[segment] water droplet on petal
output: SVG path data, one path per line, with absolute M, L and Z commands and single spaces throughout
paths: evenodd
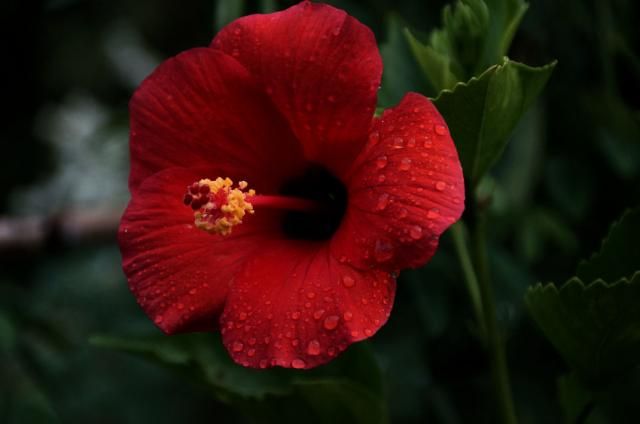
M 389 242 L 385 240 L 377 240 L 375 244 L 374 253 L 375 259 L 379 262 L 384 262 L 390 260 L 393 256 L 393 245 Z
M 325 318 L 324 323 L 324 328 L 328 330 L 333 330 L 337 327 L 340 318 L 336 315 L 330 315 Z
M 299 319 L 301 314 L 300 313 L 299 311 L 295 311 L 291 314 L 291 318 L 294 320 L 298 320 Z
M 409 170 L 411 166 L 411 159 L 407 158 L 403 158 L 401 161 L 400 166 L 400 170 L 405 171 Z
M 439 210 L 434 208 L 428 211 L 427 216 L 428 219 L 435 219 L 439 218 L 440 214 L 439 215 Z
M 232 348 L 233 352 L 239 352 L 243 350 L 244 346 L 243 342 L 237 341 L 235 343 L 234 341 Z
M 292 368 L 299 369 L 303 369 L 306 365 L 306 364 L 303 360 L 299 359 L 294 359 L 291 363 Z
M 346 311 L 343 315 L 343 317 L 345 321 L 349 321 L 353 318 L 353 314 L 349 311 Z
M 443 181 L 437 181 L 435 185 L 436 190 L 440 191 L 444 191 L 446 187 L 446 183 Z
M 398 213 L 399 218 L 404 218 L 408 216 L 408 212 L 407 209 L 403 208 L 401 208 Z
M 404 145 L 404 141 L 402 138 L 398 137 L 395 137 L 393 141 L 393 147 L 398 149 L 403 147 Z
M 381 156 L 379 156 L 376 160 L 376 166 L 378 169 L 382 169 L 386 167 L 388 160 L 387 156 L 383 155 Z
M 389 195 L 386 193 L 382 193 L 378 198 L 376 206 L 376 209 L 380 211 L 384 210 L 387 206 L 389 202 Z
M 345 287 L 350 288 L 354 286 L 355 284 L 355 280 L 351 277 L 346 275 L 342 277 L 342 282 Z
M 257 350 L 253 349 L 254 348 L 248 350 L 247 354 L 249 357 L 253 357 L 255 355 L 256 351 Z
M 318 320 L 324 315 L 325 311 L 324 309 L 318 309 L 320 310 L 316 310 L 313 315 L 314 319 Z
M 416 240 L 420 239 L 422 236 L 423 230 L 421 226 L 415 225 L 416 226 L 412 226 L 409 231 L 409 235 L 412 236 L 410 237 Z
M 442 136 L 446 134 L 447 132 L 446 128 L 442 125 L 435 125 L 434 130 L 436 133 L 437 134 Z
M 313 340 L 309 342 L 307 349 L 307 353 L 310 355 L 315 356 L 320 354 L 321 348 L 320 344 L 318 340 Z
M 259 367 L 262 369 L 266 368 L 268 364 L 268 361 L 265 359 L 261 359 L 259 363 Z
M 313 292 L 308 292 L 306 296 L 308 299 L 312 299 L 315 298 L 316 294 Z
M 384 174 L 380 174 L 378 177 L 378 182 L 382 183 L 383 182 L 386 180 L 386 176 Z
M 161 315 L 157 315 L 154 320 L 155 323 L 158 324 L 162 323 L 163 319 L 163 316 Z
M 372 331 L 372 330 L 367 328 L 363 330 L 365 331 L 364 332 L 366 336 L 371 336 L 373 332 Z

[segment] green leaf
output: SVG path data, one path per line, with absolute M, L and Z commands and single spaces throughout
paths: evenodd
M 270 394 L 285 394 L 291 391 L 289 383 L 291 376 L 284 370 L 273 370 L 276 372 L 258 372 L 238 366 L 232 362 L 218 337 L 210 334 L 188 334 L 190 335 L 159 336 L 128 338 L 108 336 L 94 336 L 89 340 L 93 345 L 125 352 L 139 356 L 149 361 L 177 371 L 197 381 L 202 382 L 210 386 L 221 400 L 227 401 L 234 397 L 260 399 Z
M 461 70 L 459 65 L 454 61 L 453 57 L 444 52 L 440 52 L 430 45 L 423 44 L 407 29 L 405 29 L 405 35 L 415 57 L 432 89 L 431 93 L 437 93 L 444 89 L 452 87 L 459 81 L 463 79 Z
M 242 16 L 245 8 L 245 0 L 217 0 L 215 3 L 215 30 L 218 31 L 234 20 Z
M 553 284 L 538 284 L 528 290 L 525 300 L 532 315 L 546 336 L 569 364 L 588 385 L 596 387 L 606 384 L 640 364 L 640 309 L 637 304 L 640 297 L 640 271 L 630 279 L 624 278 L 614 283 L 609 283 L 599 280 L 586 285 L 577 277 L 572 278 L 559 289 Z
M 578 267 L 577 276 L 584 281 L 590 282 L 599 278 L 610 281 L 624 277 L 630 278 L 636 271 L 640 271 L 640 244 L 637 239 L 640 234 L 640 207 L 625 212 L 619 221 L 613 224 L 608 235 L 603 241 L 600 251 L 592 256 L 589 260 L 582 262 Z
M 457 147 L 465 175 L 475 187 L 480 179 L 498 159 L 501 155 L 513 130 L 523 114 L 539 94 L 549 78 L 555 66 L 556 61 L 541 67 L 532 67 L 504 58 L 503 63 L 491 67 L 478 77 L 474 77 L 465 83 L 458 83 L 450 90 L 443 90 L 434 101 L 447 123 Z
M 384 65 L 381 88 L 379 92 L 378 101 L 379 105 L 385 107 L 389 107 L 397 104 L 406 93 L 410 91 L 424 92 L 426 90 L 425 81 L 421 73 L 403 36 L 403 29 L 406 25 L 398 15 L 391 14 L 386 21 L 386 40 L 381 46 L 380 50 Z
M 513 37 L 528 6 L 523 0 L 459 0 L 453 5 L 448 5 L 443 9 L 441 28 L 431 31 L 427 42 L 422 42 L 408 30 L 405 34 L 416 59 L 436 93 L 444 89 L 451 89 L 456 82 L 465 81 L 492 65 L 498 63 L 507 53 Z
M 528 8 L 528 3 L 522 0 L 485 0 L 490 12 L 490 24 L 486 35 L 483 54 L 481 64 L 484 63 L 478 71 L 491 64 L 495 63 L 508 53 L 509 48 L 522 19 Z
M 563 409 L 564 419 L 564 423 L 572 423 L 585 422 L 579 420 L 589 414 L 594 405 L 594 396 L 589 390 L 585 389 L 579 378 L 575 374 L 571 373 L 562 376 L 558 379 L 557 384 L 559 402 Z
M 236 406 L 259 422 L 298 422 L 301 416 L 309 417 L 307 423 L 323 423 L 335 421 L 337 416 L 338 422 L 385 423 L 387 419 L 386 405 L 383 394 L 382 378 L 377 362 L 366 344 L 359 343 L 352 346 L 338 358 L 327 365 L 308 371 L 299 371 L 283 369 L 255 370 L 235 365 L 225 350 L 217 334 L 191 334 L 187 335 L 126 338 L 106 336 L 93 336 L 90 342 L 95 345 L 129 353 L 176 371 L 199 383 L 208 385 L 219 400 Z

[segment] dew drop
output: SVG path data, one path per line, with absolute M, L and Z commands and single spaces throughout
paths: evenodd
M 428 211 L 427 216 L 428 219 L 436 219 L 440 217 L 439 210 L 434 208 Z
M 376 209 L 380 211 L 384 210 L 387 206 L 389 202 L 389 195 L 386 193 L 382 193 L 378 198 L 376 206 Z
M 244 346 L 243 342 L 237 341 L 235 343 L 234 341 L 232 348 L 233 352 L 239 352 L 243 350 Z
M 299 319 L 301 314 L 300 313 L 299 311 L 295 311 L 291 314 L 291 318 L 294 320 L 298 320 Z
M 367 336 L 371 336 L 373 333 L 371 329 L 367 328 L 365 329 L 364 330 L 364 334 Z
M 268 361 L 265 359 L 261 359 L 259 363 L 259 367 L 262 369 L 266 368 L 268 364 Z
M 318 320 L 324 315 L 325 311 L 324 309 L 318 309 L 320 310 L 316 310 L 313 315 L 314 319 Z
M 318 340 L 313 340 L 309 342 L 307 349 L 307 353 L 312 356 L 316 356 L 320 354 L 321 348 L 320 344 Z
M 416 143 L 416 142 L 415 138 L 410 138 L 407 143 L 407 147 L 415 147 Z
M 346 311 L 343 315 L 344 320 L 347 321 L 351 321 L 353 317 L 353 315 L 350 311 Z
M 409 233 L 410 237 L 416 240 L 420 239 L 422 236 L 423 230 L 421 226 L 415 225 L 410 228 Z
M 351 277 L 347 275 L 346 275 L 342 277 L 342 282 L 345 287 L 350 288 L 354 286 L 355 284 L 355 280 Z
M 303 369 L 306 365 L 306 364 L 303 360 L 299 359 L 294 359 L 291 363 L 292 368 L 299 369 Z
M 253 349 L 254 348 L 248 350 L 247 354 L 249 357 L 253 357 L 255 355 L 256 351 L 257 350 Z
M 390 260 L 393 256 L 393 245 L 389 242 L 381 239 L 376 241 L 375 245 L 374 252 L 375 259 L 379 262 L 384 262 Z
M 324 323 L 324 328 L 328 330 L 333 330 L 337 327 L 340 318 L 336 315 L 330 315 L 325 318 Z
M 308 292 L 306 295 L 307 298 L 310 299 L 314 299 L 316 296 L 315 292 Z
M 446 183 L 443 181 L 437 181 L 435 185 L 436 190 L 440 191 L 444 191 L 446 187 Z
M 407 209 L 403 208 L 401 208 L 398 213 L 399 218 L 401 218 L 402 219 L 407 217 L 408 216 L 408 212 Z
M 381 156 L 379 156 L 376 160 L 376 166 L 378 169 L 382 169 L 386 167 L 388 160 L 387 156 L 383 155 Z
M 255 345 L 257 341 L 256 338 L 253 337 L 248 340 L 249 345 L 253 346 L 254 345 Z
M 437 134 L 441 136 L 445 135 L 447 131 L 445 127 L 442 125 L 435 125 L 434 130 L 436 133 Z
M 404 171 L 408 171 L 410 169 L 412 160 L 408 158 L 403 158 L 401 161 L 400 166 L 400 170 Z
M 162 323 L 163 321 L 163 316 L 161 315 L 157 315 L 154 320 L 155 323 L 158 324 Z
M 383 182 L 386 180 L 386 176 L 383 174 L 378 175 L 378 179 L 377 177 L 378 182 L 382 183 Z
M 393 139 L 393 147 L 398 149 L 404 147 L 404 141 L 402 138 L 398 137 L 397 137 Z

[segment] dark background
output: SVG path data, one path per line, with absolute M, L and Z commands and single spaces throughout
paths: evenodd
M 3 123 L 0 127 L 0 233 L 21 228 L 0 247 L 0 422 L 23 423 L 35 422 L 96 423 L 245 422 L 243 411 L 233 409 L 177 376 L 142 360 L 89 345 L 88 338 L 96 333 L 121 334 L 152 333 L 156 331 L 127 290 L 115 241 L 115 226 L 128 197 L 127 102 L 136 86 L 160 61 L 194 46 L 205 46 L 236 6 L 244 13 L 285 8 L 294 1 L 248 1 L 244 2 L 85 0 L 15 1 L 1 2 Z M 545 91 L 518 126 L 507 151 L 492 175 L 495 188 L 491 217 L 490 254 L 500 321 L 506 329 L 515 398 L 521 423 L 562 422 L 555 381 L 567 368 L 527 315 L 522 299 L 527 287 L 539 281 L 563 282 L 574 273 L 577 263 L 597 249 L 610 224 L 627 208 L 640 204 L 640 31 L 636 30 L 640 8 L 635 1 L 533 0 L 511 48 L 510 58 L 537 66 L 558 58 L 558 65 Z M 495 423 L 487 358 L 475 335 L 472 314 L 450 239 L 446 234 L 438 254 L 425 269 L 401 274 L 397 302 L 389 323 L 371 342 L 383 370 L 393 422 Z M 394 15 L 424 33 L 439 25 L 443 1 L 333 1 L 373 29 L 381 46 L 388 40 L 388 18 Z M 637 378 L 612 393 L 611 405 L 602 406 L 593 422 L 635 422 Z M 386 93 L 383 80 L 382 96 L 393 97 L 402 93 Z

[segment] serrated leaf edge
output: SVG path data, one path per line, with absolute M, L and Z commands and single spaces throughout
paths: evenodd
M 640 284 L 640 270 L 634 273 L 630 278 L 624 277 L 621 278 L 612 283 L 607 282 L 600 278 L 595 280 L 590 283 L 586 284 L 578 277 L 574 276 L 569 279 L 559 287 L 555 283 L 551 282 L 544 283 L 539 282 L 528 288 L 526 296 L 528 298 L 530 294 L 547 293 L 550 291 L 560 293 L 567 290 L 568 286 L 577 284 L 581 286 L 583 290 L 587 291 L 592 289 L 596 286 L 602 286 L 609 288 L 624 284 Z
M 590 255 L 589 258 L 583 259 L 579 262 L 577 269 L 579 269 L 589 263 L 601 256 L 604 250 L 605 246 L 611 237 L 617 226 L 621 224 L 627 217 L 633 213 L 640 213 L 640 206 L 635 208 L 629 208 L 625 210 L 622 214 L 619 219 L 615 220 L 610 226 L 606 236 L 601 240 L 599 249 L 595 252 Z

